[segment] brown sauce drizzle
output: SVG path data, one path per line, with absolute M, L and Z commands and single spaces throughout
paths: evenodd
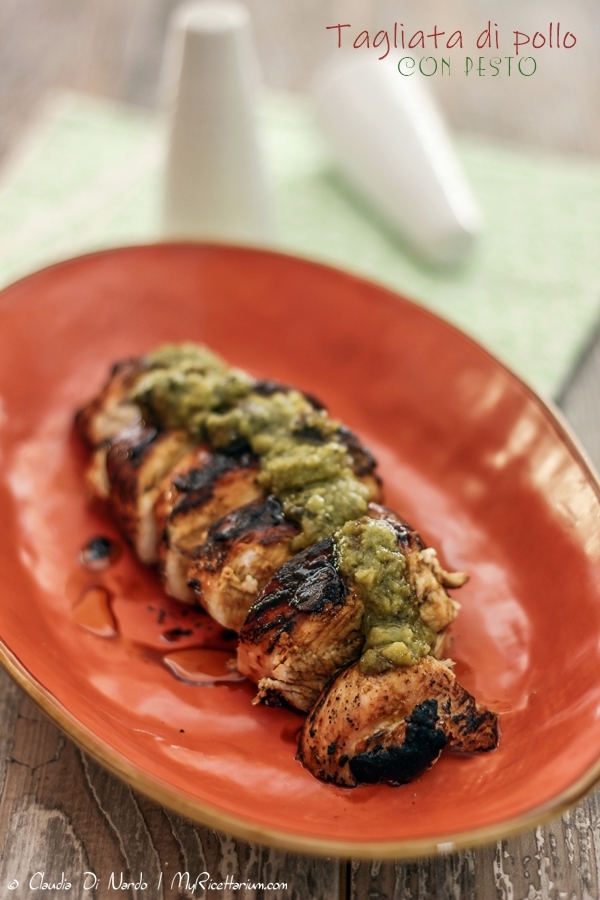
M 115 619 L 110 606 L 110 594 L 106 588 L 99 586 L 92 586 L 83 593 L 82 597 L 73 610 L 73 619 L 81 627 L 98 637 L 109 638 L 115 637 L 118 633 Z
M 202 648 L 189 648 L 170 653 L 164 656 L 164 662 L 169 669 L 176 677 L 185 682 L 197 685 L 215 685 L 220 683 L 244 681 L 244 677 L 231 668 L 232 658 L 230 652 L 226 651 Z

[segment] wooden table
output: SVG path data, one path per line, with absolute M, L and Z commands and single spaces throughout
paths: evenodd
M 215 881 L 286 882 L 286 890 L 244 889 L 206 892 L 211 897 L 390 900 L 492 900 L 546 900 L 600 897 L 600 791 L 561 818 L 530 833 L 492 846 L 415 862 L 348 863 L 333 859 L 310 859 L 254 846 L 184 820 L 129 789 L 80 752 L 4 674 L 0 672 L 0 897 L 36 897 L 27 882 L 34 872 L 46 872 L 46 878 L 60 879 L 61 871 L 74 876 L 72 891 L 43 891 L 39 896 L 115 897 L 109 883 L 138 882 L 140 872 L 148 886 L 118 891 L 118 896 L 133 898 L 202 897 L 170 885 L 175 871 L 209 872 Z M 58 85 L 84 89 L 146 105 L 154 104 L 161 47 L 173 0 L 0 0 L 0 153 L 8 151 L 47 88 Z M 554 2 L 551 13 L 542 0 L 492 2 L 482 14 L 478 0 L 423 0 L 417 16 L 402 6 L 401 15 L 418 27 L 439 23 L 475 31 L 484 17 L 495 16 L 504 30 L 535 28 L 561 16 L 580 36 L 576 53 L 540 55 L 541 70 L 531 82 L 451 82 L 436 85 L 452 125 L 537 147 L 600 156 L 600 60 L 590 36 L 600 30 L 600 6 L 596 0 Z M 324 26 L 341 20 L 387 25 L 401 14 L 386 2 L 370 7 L 362 0 L 251 0 L 257 37 L 268 82 L 277 87 L 302 90 L 316 61 L 327 52 L 329 35 Z M 600 336 L 596 339 L 559 401 L 595 464 L 600 467 Z M 82 875 L 93 871 L 101 883 L 95 891 L 82 889 Z M 23 883 L 12 893 L 5 888 L 14 877 Z

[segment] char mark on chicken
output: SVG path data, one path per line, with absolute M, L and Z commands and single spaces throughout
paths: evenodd
M 312 707 L 324 686 L 340 668 L 358 657 L 364 640 L 361 628 L 362 604 L 340 576 L 335 563 L 332 539 L 328 538 L 303 551 L 281 567 L 251 609 L 241 631 L 238 652 L 238 670 L 258 684 L 258 693 L 255 701 L 270 705 L 289 705 L 306 712 Z
M 122 433 L 108 448 L 106 458 L 107 491 L 115 517 L 121 529 L 133 545 L 139 557 L 144 563 L 151 564 L 156 561 L 158 537 L 155 513 L 155 505 L 160 495 L 162 481 L 182 456 L 189 451 L 190 442 L 185 432 L 181 430 L 158 432 L 155 428 L 135 427 Z
M 298 758 L 314 775 L 322 780 L 349 787 L 362 783 L 406 784 L 434 764 L 445 747 L 460 753 L 478 753 L 494 750 L 498 742 L 498 723 L 496 714 L 482 706 L 458 683 L 450 669 L 432 657 L 425 657 L 417 665 L 397 668 L 381 674 L 363 675 L 357 663 L 345 669 L 325 691 L 305 722 L 299 742 Z
M 280 566 L 292 556 L 290 541 L 298 532 L 298 527 L 283 516 L 281 505 L 274 497 L 268 497 L 235 509 L 210 527 L 206 542 L 194 550 L 188 574 L 190 586 L 199 601 L 214 619 L 227 628 L 239 631 L 253 602 Z
M 258 685 L 257 702 L 272 705 L 289 704 L 302 711 L 308 711 L 326 685 L 340 668 L 358 659 L 364 644 L 363 620 L 364 606 L 352 586 L 347 583 L 338 570 L 333 539 L 326 539 L 297 555 L 278 570 L 250 610 L 241 631 L 238 652 L 238 669 Z M 457 606 L 435 576 L 427 553 L 434 552 L 424 548 L 419 535 L 386 508 L 371 503 L 368 510 L 371 517 L 384 519 L 394 528 L 399 546 L 406 558 L 409 576 L 423 619 L 427 617 L 438 637 L 433 651 L 436 656 L 443 655 L 448 627 L 455 617 Z
M 251 453 L 230 454 L 209 451 L 205 448 L 196 448 L 179 462 L 162 488 L 162 493 L 156 507 L 156 516 L 161 537 L 159 548 L 159 565 L 167 593 L 184 602 L 193 602 L 194 594 L 188 583 L 188 571 L 193 553 L 206 539 L 210 526 L 229 512 L 263 496 L 263 491 L 255 480 L 259 470 L 259 459 Z
M 297 756 L 319 779 L 345 786 L 367 783 L 405 784 L 431 766 L 445 747 L 461 752 L 484 752 L 497 746 L 498 720 L 457 683 L 449 667 L 438 661 L 458 606 L 445 590 L 465 583 L 465 573 L 444 571 L 433 549 L 391 511 L 380 505 L 381 487 L 374 458 L 353 432 L 328 417 L 320 401 L 272 381 L 254 381 L 201 347 L 165 347 L 145 358 L 117 363 L 97 397 L 76 414 L 76 429 L 92 451 L 86 479 L 92 494 L 110 501 L 118 523 L 144 563 L 157 563 L 167 593 L 184 602 L 198 600 L 223 627 L 239 630 L 238 669 L 259 685 L 255 703 L 291 706 L 308 714 Z M 291 549 L 319 540 L 294 557 Z M 219 412 L 226 412 L 221 430 Z M 367 496 L 372 501 L 363 517 Z
M 362 444 L 357 435 L 344 425 L 340 425 L 337 430 L 336 434 L 339 440 L 345 445 L 353 463 L 353 468 L 357 476 L 373 475 L 377 464 L 375 458 L 368 449 Z

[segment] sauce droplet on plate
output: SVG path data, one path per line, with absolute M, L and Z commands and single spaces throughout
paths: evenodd
M 103 587 L 95 586 L 87 589 L 78 604 L 74 607 L 72 615 L 75 622 L 88 631 L 100 637 L 109 638 L 117 635 L 117 625 L 110 606 L 110 593 Z
M 200 648 L 187 648 L 164 655 L 164 662 L 174 675 L 182 680 L 193 684 L 204 685 L 243 681 L 244 677 L 231 668 L 230 664 L 233 660 L 230 653 L 226 651 Z
M 93 571 L 102 571 L 112 565 L 117 559 L 119 555 L 119 548 L 117 544 L 109 538 L 101 535 L 95 535 L 81 548 L 79 556 L 81 564 L 87 569 Z

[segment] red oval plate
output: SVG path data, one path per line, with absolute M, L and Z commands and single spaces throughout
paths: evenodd
M 594 783 L 600 774 L 600 511 L 598 483 L 555 414 L 497 360 L 447 323 L 384 289 L 332 269 L 274 253 L 214 246 L 158 245 L 99 253 L 46 269 L 11 286 L 0 295 L 1 566 L 0 623 L 2 661 L 15 678 L 72 737 L 108 767 L 160 801 L 196 819 L 242 837 L 305 852 L 366 857 L 415 856 L 498 838 L 560 813 Z M 295 759 L 295 735 L 302 721 L 291 711 L 253 707 L 251 684 L 187 685 L 161 663 L 161 653 L 193 644 L 204 626 L 195 621 L 178 644 L 164 647 L 164 624 L 183 627 L 177 605 L 164 600 L 155 577 L 137 565 L 127 550 L 107 575 L 85 576 L 76 559 L 80 546 L 95 533 L 115 533 L 107 519 L 87 507 L 82 488 L 82 456 L 71 430 L 73 411 L 97 390 L 113 360 L 140 353 L 164 341 L 202 341 L 254 374 L 293 383 L 323 399 L 334 415 L 358 431 L 380 460 L 387 500 L 436 546 L 445 564 L 471 572 L 471 581 L 460 591 L 461 613 L 455 625 L 452 652 L 462 684 L 500 714 L 502 737 L 498 751 L 473 759 L 444 754 L 432 771 L 405 787 L 371 786 L 348 791 L 319 783 Z M 86 584 L 108 584 L 120 634 L 111 638 L 95 637 L 74 622 L 72 610 Z

